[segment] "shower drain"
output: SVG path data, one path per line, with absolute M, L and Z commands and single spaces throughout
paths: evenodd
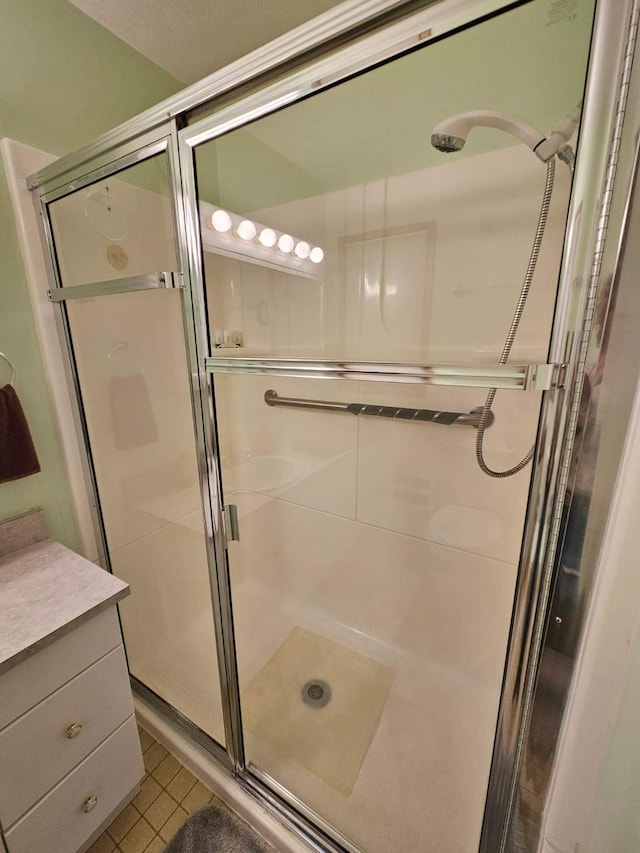
M 315 679 L 307 682 L 303 687 L 301 695 L 304 703 L 313 708 L 323 708 L 328 704 L 331 698 L 331 688 L 325 681 Z

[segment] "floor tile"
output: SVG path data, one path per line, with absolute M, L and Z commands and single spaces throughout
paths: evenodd
M 182 807 L 178 807 L 161 829 L 159 833 L 162 839 L 168 843 L 188 817 L 187 813 Z
M 113 853 L 116 845 L 109 835 L 103 833 L 93 844 L 86 853 Z
M 194 786 L 197 780 L 184 766 L 171 781 L 167 786 L 167 791 L 179 804 Z
M 152 773 L 153 771 L 163 760 L 167 756 L 168 752 L 162 745 L 156 742 L 146 750 L 143 756 L 144 766 L 147 773 Z
M 153 826 L 156 831 L 160 829 L 166 822 L 179 805 L 169 795 L 166 791 L 162 792 L 145 813 L 146 820 Z
M 190 814 L 215 799 L 211 791 L 185 768 L 181 765 L 179 760 L 138 726 L 141 744 L 146 747 L 144 754 L 146 773 L 139 792 L 133 800 L 96 841 L 88 853 L 164 853 L 165 846 L 173 837 Z M 217 800 L 223 809 L 224 804 Z
M 155 835 L 154 830 L 144 818 L 141 818 L 126 835 L 119 845 L 120 853 L 143 853 L 146 848 L 153 839 Z
M 182 802 L 182 807 L 190 814 L 209 803 L 213 797 L 212 793 L 208 788 L 198 781 Z
M 178 772 L 181 766 L 177 759 L 173 755 L 169 754 L 163 760 L 153 771 L 152 775 L 162 787 L 166 787 Z
M 118 816 L 107 829 L 108 833 L 118 845 L 121 841 L 138 820 L 141 816 L 138 812 L 132 805 L 128 805 Z
M 143 815 L 149 807 L 159 795 L 162 789 L 153 777 L 147 777 L 143 782 L 140 790 L 133 800 L 133 806 Z
M 155 837 L 149 846 L 145 849 L 144 853 L 163 853 L 165 847 L 165 843 L 159 836 L 155 836 Z
M 140 729 L 139 735 L 142 751 L 144 752 L 151 746 L 155 743 L 154 738 L 147 732 L 143 729 Z

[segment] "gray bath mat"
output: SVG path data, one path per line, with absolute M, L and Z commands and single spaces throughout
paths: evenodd
M 188 818 L 165 849 L 164 853 L 275 853 L 274 848 L 261 838 L 243 821 L 223 805 L 213 803 L 196 812 Z

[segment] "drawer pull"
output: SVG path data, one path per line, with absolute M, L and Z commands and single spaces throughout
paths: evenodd
M 97 796 L 93 795 L 85 800 L 82 807 L 84 812 L 87 813 L 91 812 L 96 806 L 98 801 Z
M 66 731 L 66 735 L 69 739 L 73 739 L 79 735 L 83 728 L 82 723 L 78 722 L 73 722 L 67 727 Z

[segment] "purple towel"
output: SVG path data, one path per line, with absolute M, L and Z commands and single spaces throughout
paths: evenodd
M 0 389 L 0 484 L 29 476 L 38 473 L 41 469 L 24 412 L 14 388 L 8 384 Z

